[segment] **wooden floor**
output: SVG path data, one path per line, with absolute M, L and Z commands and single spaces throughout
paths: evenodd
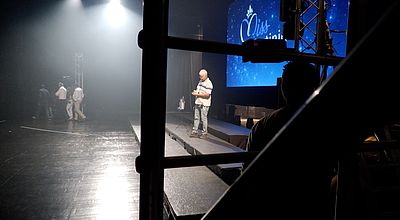
M 95 121 L 55 123 L 51 121 L 32 120 L 21 122 L 0 121 L 0 219 L 41 219 L 97 219 L 130 220 L 138 219 L 139 177 L 133 162 L 139 153 L 139 146 L 134 137 L 129 120 L 104 119 Z

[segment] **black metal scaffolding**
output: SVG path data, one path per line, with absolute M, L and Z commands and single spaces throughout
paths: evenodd
M 168 36 L 168 20 L 169 0 L 144 0 L 143 13 L 143 30 L 139 33 L 138 44 L 143 49 L 142 71 L 141 117 L 140 122 L 141 132 L 140 155 L 136 160 L 137 170 L 140 174 L 140 189 L 139 216 L 140 220 L 161 220 L 163 216 L 163 199 L 164 169 L 168 168 L 221 163 L 228 162 L 242 162 L 254 156 L 247 153 L 226 155 L 216 155 L 193 157 L 175 157 L 165 158 L 165 134 L 166 110 L 167 52 L 168 48 L 192 51 L 197 51 L 241 56 L 251 62 L 280 62 L 292 60 L 300 60 L 329 65 L 337 65 L 343 58 L 302 53 L 292 50 L 285 49 L 277 50 L 264 50 L 260 46 L 252 44 L 239 45 L 200 40 L 187 39 Z

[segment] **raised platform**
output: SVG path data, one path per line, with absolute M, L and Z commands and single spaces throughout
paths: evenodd
M 244 149 L 250 129 L 230 123 L 212 118 L 208 118 L 208 127 L 209 133 L 237 147 Z M 193 113 L 187 112 L 178 112 L 174 113 L 167 113 L 167 122 L 178 122 L 184 124 L 190 124 L 190 129 L 193 124 Z
M 224 122 L 218 122 L 218 120 L 212 119 L 210 125 L 213 129 L 209 131 L 208 139 L 191 138 L 189 137 L 192 127 L 188 114 L 174 114 L 167 114 L 166 133 L 173 139 L 177 141 L 188 153 L 193 155 L 206 154 L 235 153 L 233 152 L 244 152 L 243 149 L 228 142 L 220 138 L 220 136 L 231 137 L 231 138 L 236 135 L 242 138 L 248 138 L 245 136 L 246 128 L 241 129 L 240 126 Z M 209 165 L 208 168 L 210 169 L 228 184 L 232 184 L 241 173 L 242 165 L 241 163 L 233 163 L 229 164 L 225 164 Z M 135 129 L 136 136 L 140 136 L 140 126 Z M 218 131 L 219 137 L 214 135 L 214 131 Z
M 182 219 L 187 220 L 199 220 L 212 206 L 222 195 L 227 190 L 228 185 L 212 171 L 205 166 L 197 166 L 195 167 L 186 167 L 169 169 L 165 169 L 164 188 L 164 208 L 169 220 L 178 220 Z M 183 147 L 181 144 L 171 138 L 170 136 L 166 135 L 165 138 L 165 156 L 173 156 L 190 155 Z M 136 138 L 140 143 L 140 126 L 136 125 L 132 125 Z
M 244 152 L 243 149 L 221 138 L 223 136 L 228 138 L 236 135 L 240 135 L 244 137 L 244 132 L 245 130 L 237 128 L 238 126 L 224 122 L 219 123 L 217 120 L 210 120 L 209 125 L 209 130 L 208 139 L 193 138 L 189 137 L 192 128 L 192 124 L 187 114 L 170 114 L 167 116 L 166 131 L 171 137 L 179 142 L 191 155 L 208 154 L 233 153 L 236 152 Z M 208 167 L 212 170 L 227 183 L 230 184 L 240 175 L 242 167 L 242 163 L 234 163 L 228 164 L 209 165 Z M 216 130 L 218 133 L 214 134 Z
M 205 166 L 176 168 L 165 170 L 164 189 L 164 207 L 169 220 L 186 219 L 200 219 L 216 202 L 241 173 L 242 163 L 233 163 L 231 164 L 221 164 Z M 245 152 L 241 147 L 247 139 L 249 129 L 225 122 L 209 118 L 209 133 L 207 139 L 193 138 L 189 137 L 193 124 L 192 113 L 168 113 L 166 118 L 165 153 L 166 156 L 194 155 L 205 154 L 214 154 L 240 152 Z M 131 124 L 138 142 L 140 142 L 140 127 L 139 123 L 135 124 L 131 120 Z

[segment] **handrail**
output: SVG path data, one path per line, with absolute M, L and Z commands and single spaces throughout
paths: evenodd
M 244 162 L 249 162 L 257 156 L 258 152 L 236 152 L 234 153 L 228 153 L 206 154 L 200 155 L 178 156 L 172 156 L 164 157 L 162 164 L 163 169 L 184 167 L 201 166 L 211 165 L 218 164 L 239 163 Z M 143 161 L 143 157 L 139 155 L 135 161 L 136 172 L 141 173 L 144 171 L 146 163 Z
M 202 40 L 167 36 L 166 42 L 168 48 L 173 49 L 202 52 L 231 55 L 242 56 L 244 61 L 249 61 L 255 63 L 271 63 L 297 60 L 311 62 L 323 65 L 336 66 L 343 60 L 343 57 L 329 56 L 324 56 L 313 54 L 297 52 L 289 48 L 278 50 L 265 47 L 263 44 L 253 44 L 247 41 L 242 45 Z M 139 32 L 138 39 L 138 44 L 140 48 L 144 49 L 147 45 L 151 45 L 143 30 Z
M 179 156 L 175 156 L 165 157 L 163 162 L 164 168 L 177 168 L 181 167 L 200 166 L 218 164 L 238 163 L 241 162 L 250 162 L 259 153 L 255 152 L 238 152 L 234 153 L 227 153 L 211 154 L 201 155 Z
M 382 142 L 366 142 L 362 143 L 359 149 L 359 151 L 363 152 L 368 151 L 374 151 L 394 149 L 400 149 L 400 143 L 397 141 L 386 141 Z

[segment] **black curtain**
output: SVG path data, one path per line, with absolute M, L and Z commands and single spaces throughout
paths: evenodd
M 185 111 L 191 111 L 194 103 L 194 100 L 190 92 L 195 89 L 199 80 L 198 75 L 199 70 L 202 68 L 202 53 L 200 52 L 189 51 L 173 50 L 169 50 L 168 55 L 167 78 L 167 112 L 176 112 L 178 107 L 179 99 L 183 96 L 185 100 Z

